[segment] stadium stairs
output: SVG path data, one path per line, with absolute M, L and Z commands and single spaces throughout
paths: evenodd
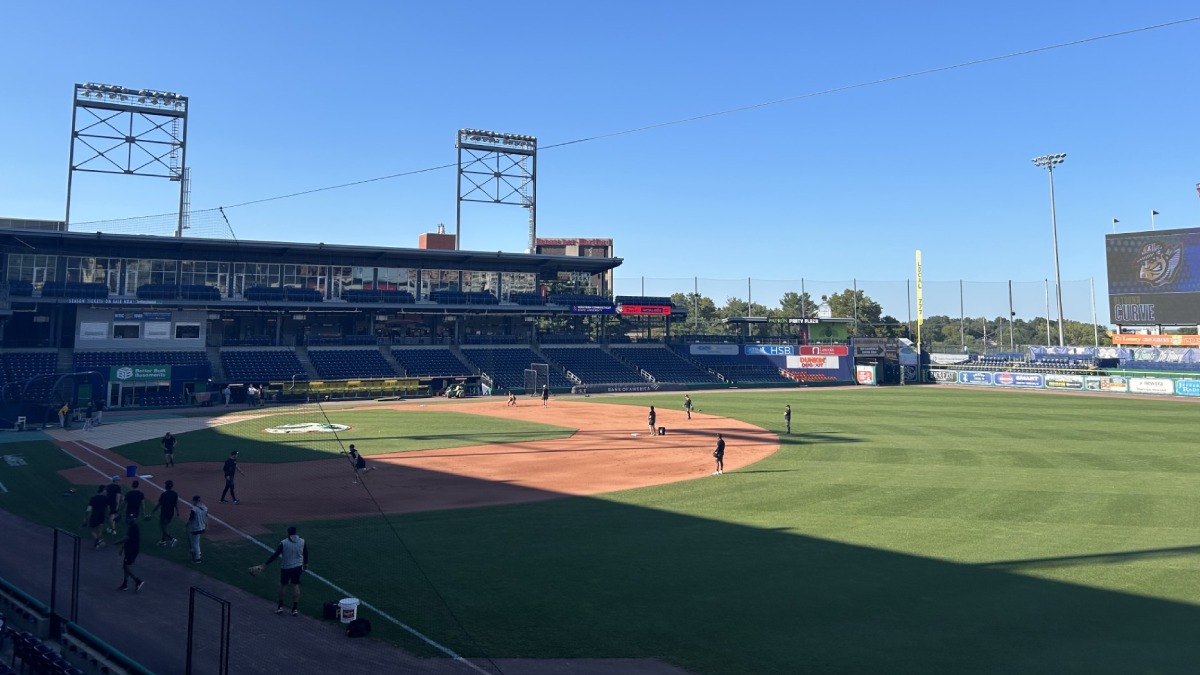
M 57 368 L 56 372 L 61 373 L 69 373 L 74 372 L 74 351 L 70 348 L 61 348 L 57 350 Z
M 401 376 L 406 376 L 406 371 L 402 364 L 396 359 L 387 345 L 380 344 L 378 348 L 379 352 L 387 363 L 392 367 L 395 372 L 401 374 Z
M 220 347 L 216 346 L 209 346 L 205 349 L 209 361 L 212 365 L 212 378 L 214 382 L 225 383 L 229 381 L 222 361 L 220 355 Z
M 303 367 L 305 373 L 310 380 L 320 380 L 321 378 L 315 367 L 312 363 L 306 347 L 298 344 L 294 348 L 297 358 Z

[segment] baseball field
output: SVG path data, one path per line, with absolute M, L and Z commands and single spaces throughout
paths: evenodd
M 433 658 L 442 646 L 486 666 L 487 658 L 655 657 L 696 674 L 845 672 L 862 673 L 1193 673 L 1200 654 L 1195 636 L 1200 620 L 1200 456 L 1192 439 L 1196 406 L 1186 401 L 926 387 L 857 388 L 691 394 L 697 410 L 688 421 L 679 394 L 552 399 L 548 408 L 528 398 L 512 409 L 500 399 L 230 411 L 194 431 L 179 433 L 175 469 L 164 469 L 157 437 L 93 453 L 111 462 L 137 463 L 155 485 L 172 477 L 184 497 L 201 492 L 224 527 L 211 527 L 204 554 L 205 572 L 273 599 L 275 577 L 247 575 L 288 525 L 296 525 L 313 551 L 304 607 L 315 616 L 320 602 L 350 594 L 366 602 L 376 635 Z M 97 474 L 49 442 L 19 444 L 31 473 L 0 464 L 0 507 L 42 523 L 75 529 Z M 240 457 L 238 506 L 219 504 L 221 462 L 234 449 Z M 727 439 L 726 474 L 714 477 L 712 452 L 717 432 Z M 373 470 L 358 476 L 340 451 L 354 442 Z M 149 547 L 149 553 L 187 564 L 187 550 Z M 651 436 L 645 419 L 651 404 L 667 434 Z M 792 404 L 794 433 L 783 434 L 783 405 Z M 306 433 L 293 425 L 333 425 Z

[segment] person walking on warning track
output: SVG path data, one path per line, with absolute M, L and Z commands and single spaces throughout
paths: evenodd
M 790 404 L 786 404 L 784 412 L 784 418 L 786 431 L 787 435 L 791 433 L 791 423 L 792 413 Z
M 123 581 L 117 590 L 124 591 L 128 590 L 128 582 L 132 577 L 134 584 L 134 591 L 140 591 L 144 585 L 145 581 L 134 573 L 132 567 L 140 552 L 140 529 L 136 518 L 129 518 L 127 526 L 126 536 L 120 543 L 122 544 L 119 553 L 123 555 Z
M 548 401 L 550 394 L 548 389 L 548 385 L 543 385 L 541 396 L 542 402 L 543 407 L 548 407 Z
M 84 527 L 90 527 L 95 549 L 101 548 L 104 544 L 102 529 L 106 521 L 109 500 L 106 491 L 107 485 L 100 485 L 96 493 L 90 499 L 85 511 Z
M 654 406 L 650 406 L 647 418 L 650 432 L 651 436 L 656 434 L 655 426 L 656 420 L 656 414 Z
M 276 614 L 284 614 L 284 594 L 287 586 L 291 584 L 293 591 L 293 601 L 291 609 L 291 616 L 299 616 L 298 605 L 301 593 L 300 587 L 302 574 L 307 568 L 309 561 L 309 553 L 304 539 L 299 537 L 295 526 L 289 526 L 287 531 L 288 536 L 282 540 L 269 558 L 262 564 L 251 568 L 251 573 L 256 575 L 275 560 L 280 558 L 280 582 Z
M 722 435 L 718 432 L 717 437 L 717 443 L 713 455 L 716 465 L 716 471 L 714 471 L 713 475 L 723 475 L 723 459 L 725 452 L 725 442 Z
M 124 510 L 126 520 L 136 520 L 141 518 L 143 510 L 143 504 L 145 499 L 145 495 L 140 489 L 140 481 L 134 480 L 131 485 L 131 488 L 124 498 Z
M 158 546 L 175 546 L 178 540 L 169 534 L 168 529 L 178 512 L 178 494 L 174 489 L 174 484 L 172 480 L 166 480 L 165 489 L 159 497 L 158 501 L 151 513 L 159 512 L 159 518 L 161 535 Z
M 165 466 L 170 469 L 175 464 L 173 460 L 177 439 L 168 431 L 160 441 L 160 444 L 163 450 L 164 456 Z
M 686 413 L 689 420 L 692 418 L 692 413 L 693 403 L 689 395 L 685 394 L 684 407 Z
M 239 451 L 232 451 L 229 457 L 225 461 L 223 467 L 223 472 L 225 479 L 225 487 L 222 493 L 220 500 L 223 504 L 227 502 L 226 496 L 231 497 L 235 505 L 240 503 L 236 496 L 235 485 L 235 478 L 237 474 L 245 475 L 237 465 Z
M 117 534 L 117 522 L 122 500 L 122 491 L 119 475 L 113 475 L 110 482 L 106 487 L 106 491 L 109 501 L 109 526 L 108 531 L 112 534 Z
M 200 495 L 195 495 L 192 499 L 191 512 L 188 522 L 188 530 L 190 547 L 193 563 L 201 563 L 201 556 L 200 537 L 206 532 L 208 512 L 207 506 L 203 503 Z

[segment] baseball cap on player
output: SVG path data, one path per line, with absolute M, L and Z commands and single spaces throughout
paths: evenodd
M 289 536 L 297 534 L 297 530 L 295 526 L 289 526 L 287 530 L 287 532 Z
M 199 495 L 194 495 L 192 499 L 193 502 L 200 502 L 201 500 L 201 496 Z

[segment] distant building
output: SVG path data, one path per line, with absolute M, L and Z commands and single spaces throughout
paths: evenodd
M 534 254 L 543 255 L 598 258 L 614 258 L 614 246 L 612 238 L 536 238 Z M 590 275 L 582 273 L 560 272 L 557 279 L 556 288 L 546 289 L 550 292 L 573 292 L 603 295 L 611 295 L 613 288 L 613 271 L 609 270 L 602 273 Z

